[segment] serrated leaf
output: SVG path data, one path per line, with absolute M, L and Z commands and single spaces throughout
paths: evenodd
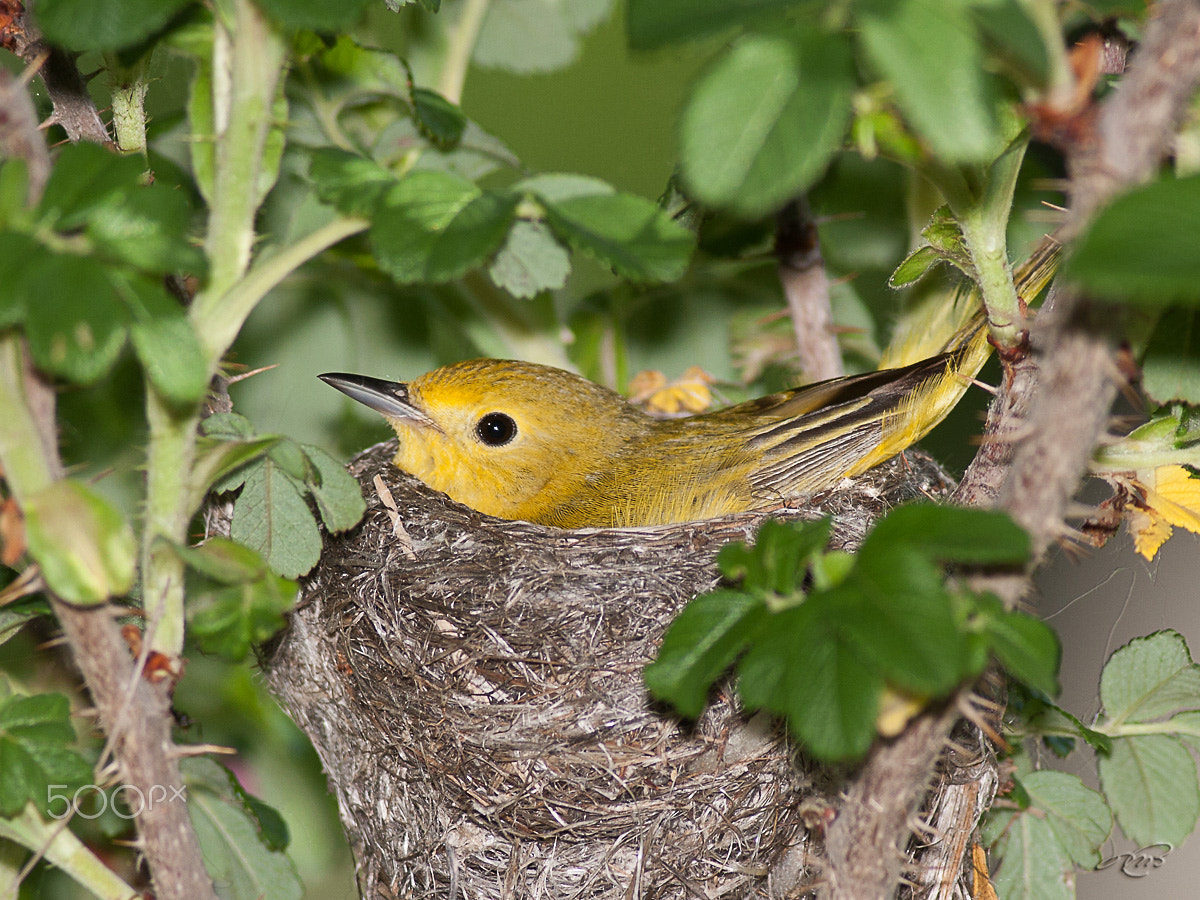
M 28 696 L 16 695 L 0 700 L 0 816 L 13 817 L 30 801 L 44 813 L 49 811 L 52 790 L 61 799 L 64 792 L 69 799 L 75 789 L 92 780 L 91 766 L 72 748 L 76 735 L 70 723 L 70 705 L 66 697 L 55 692 Z M 53 811 L 56 815 L 65 811 L 55 802 Z
M 1148 722 L 1181 710 L 1200 708 L 1200 668 L 1193 664 L 1185 641 L 1178 632 L 1167 630 L 1131 641 L 1112 655 L 1101 673 L 1100 698 L 1109 722 L 1113 725 L 1129 722 Z
M 314 477 L 314 471 L 308 457 L 298 443 L 288 438 L 282 438 L 268 450 L 269 460 L 281 469 L 296 482 L 307 483 Z
M 936 155 L 949 162 L 980 163 L 992 159 L 1002 148 L 1002 136 L 996 112 L 994 93 L 987 74 L 982 50 L 966 4 L 947 4 L 934 0 L 870 0 L 859 5 L 858 25 L 861 44 L 874 68 L 890 82 L 898 104 L 913 128 L 931 144 Z
M 951 601 L 943 585 L 941 569 L 905 550 L 884 554 L 865 554 L 860 550 L 857 563 L 841 586 L 812 600 L 831 604 L 831 613 L 839 624 L 839 631 L 859 656 L 881 673 L 888 683 L 920 696 L 944 694 L 972 673 L 968 662 L 984 663 L 969 656 L 967 638 L 959 631 Z
M 557 236 L 575 251 L 585 253 L 612 267 L 617 274 L 638 281 L 670 281 L 681 277 L 686 269 L 694 242 L 694 236 L 653 204 L 641 198 L 625 194 L 577 196 L 563 201 L 546 202 L 546 222 Z
M 711 206 L 724 207 L 753 218 L 778 208 L 817 180 L 840 145 L 850 118 L 855 79 L 850 45 L 841 34 L 809 29 L 793 40 L 781 35 L 755 35 L 739 41 L 697 83 L 682 115 L 680 128 L 681 172 L 690 194 Z
M 825 762 L 861 757 L 869 748 L 874 737 L 879 699 L 885 685 L 881 678 L 861 662 L 856 652 L 838 637 L 835 626 L 810 601 L 775 615 L 763 628 L 762 637 L 745 654 L 738 668 L 740 692 L 748 706 L 766 708 L 786 716 L 790 730 L 805 743 L 806 750 Z
M 300 446 L 308 458 L 316 476 L 308 485 L 325 527 L 331 532 L 335 533 L 348 530 L 358 524 L 366 510 L 366 506 L 359 483 L 347 471 L 343 464 L 317 446 L 305 444 Z
M 310 154 L 310 175 L 320 199 L 333 204 L 341 211 L 350 214 L 369 213 L 390 188 L 396 184 L 396 178 L 386 169 L 370 159 L 338 149 L 325 147 L 312 150 Z
M 443 282 L 457 278 L 485 262 L 504 240 L 520 197 L 514 194 L 483 194 L 472 182 L 443 172 L 417 171 L 409 174 L 389 191 L 376 212 L 370 234 L 375 254 L 382 268 L 400 283 Z
M 241 467 L 261 456 L 279 440 L 277 436 L 268 435 L 245 441 L 224 438 L 217 440 L 202 438 L 198 441 L 197 456 L 192 475 L 192 508 L 197 508 L 210 489 Z M 239 481 L 225 489 L 229 490 L 241 485 Z
M 255 437 L 252 423 L 243 415 L 231 412 L 214 414 L 205 418 L 201 423 L 201 432 L 206 436 L 222 440 L 247 440 Z
M 410 96 L 414 117 L 423 134 L 439 149 L 449 149 L 457 145 L 463 135 L 467 121 L 466 117 L 459 107 L 436 92 L 425 88 L 413 87 Z
M 321 548 L 321 537 L 312 513 L 297 483 L 267 459 L 262 464 L 251 466 L 235 504 L 231 526 L 231 538 L 259 552 L 267 561 L 273 571 L 285 577 L 296 578 L 310 571 L 319 559 Z
M 1112 817 L 1108 807 L 1099 793 L 1085 786 L 1078 777 L 1064 772 L 1044 770 L 1030 773 L 1020 779 L 1030 798 L 1031 806 L 1046 816 L 1056 840 L 1075 863 L 1084 869 L 1093 869 L 1100 861 L 1100 847 L 1108 837 L 1112 827 Z
M 138 44 L 162 28 L 188 4 L 188 0 L 39 0 L 36 11 L 36 19 L 47 40 L 66 49 L 77 51 L 90 50 L 115 50 Z
M 992 883 L 998 895 L 1007 900 L 1075 900 L 1074 881 L 1074 864 L 1057 840 L 1048 821 L 1035 815 L 1022 813 L 1011 817 L 1011 821 L 1006 823 L 996 847 L 996 855 L 1002 858 L 999 866 L 994 869 Z
M 27 497 L 23 505 L 29 553 L 41 568 L 43 577 L 51 590 L 68 602 L 78 604 L 99 604 L 111 597 L 127 594 L 133 585 L 137 546 L 131 529 L 117 510 L 89 486 L 72 479 L 60 479 Z
M 1098 213 L 1078 240 L 1064 267 L 1064 276 L 1083 287 L 1092 296 L 1148 306 L 1165 306 L 1175 301 L 1193 306 L 1200 303 L 1200 255 L 1196 251 L 1193 236 L 1200 231 L 1200 175 L 1176 179 L 1166 177 L 1123 194 Z
M 1179 402 L 1200 406 L 1200 333 L 1195 311 L 1191 309 L 1171 308 L 1165 311 L 1157 323 L 1146 348 L 1142 362 L 1142 390 L 1153 402 L 1163 405 Z
M 513 223 L 505 242 L 495 256 L 488 270 L 489 276 L 495 285 L 517 298 L 528 299 L 543 291 L 560 289 L 564 286 L 571 269 L 570 255 L 541 222 L 518 221 Z
M 766 611 L 762 602 L 740 591 L 718 590 L 698 597 L 686 606 L 673 621 L 664 636 L 662 646 L 655 661 L 644 670 L 645 684 L 653 695 L 672 704 L 686 718 L 696 718 L 702 710 L 713 682 L 732 665 L 763 621 Z
M 1196 764 L 1184 745 L 1176 738 L 1164 735 L 1148 735 L 1115 739 L 1110 754 L 1099 758 L 1098 765 L 1102 790 L 1124 833 L 1134 842 L 1144 846 L 1162 842 L 1177 846 L 1193 831 L 1200 816 L 1200 784 L 1197 780 Z
M 934 266 L 945 261 L 944 256 L 929 245 L 923 245 L 912 251 L 899 265 L 892 273 L 888 280 L 889 286 L 896 289 L 906 287 L 918 281 Z
M 259 823 L 248 813 L 242 801 L 217 787 L 221 772 L 212 772 L 210 767 L 221 768 L 208 759 L 182 760 L 181 767 L 188 790 L 188 811 L 201 846 L 207 871 L 212 878 L 218 895 L 225 900 L 300 900 L 304 891 L 291 860 L 284 853 L 271 850 L 261 836 Z

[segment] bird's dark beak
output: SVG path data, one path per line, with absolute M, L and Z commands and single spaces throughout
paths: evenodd
M 429 424 L 433 424 L 429 417 L 415 406 L 410 400 L 408 386 L 401 382 L 393 382 L 361 375 L 341 373 L 325 373 L 317 377 L 355 400 L 391 419 L 402 419 Z

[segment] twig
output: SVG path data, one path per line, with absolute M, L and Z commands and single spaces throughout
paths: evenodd
M 833 327 L 828 280 L 821 254 L 816 226 L 806 199 L 802 197 L 790 201 L 777 216 L 775 250 L 778 261 L 778 272 L 790 313 L 802 371 L 808 380 L 817 381 L 844 375 L 843 363 Z
M 153 686 L 139 675 L 107 605 L 85 608 L 73 607 L 47 590 L 46 594 L 66 636 L 116 756 L 123 781 L 147 798 L 181 797 L 170 788 L 183 786 L 171 736 L 172 718 L 167 684 Z M 142 849 L 149 862 L 157 897 L 167 900 L 215 900 L 211 879 L 205 869 L 199 845 L 184 802 L 147 802 L 136 816 Z M 19 468 L 8 465 L 5 472 L 15 496 L 27 495 L 65 474 L 57 445 L 54 387 L 37 372 L 15 334 L 4 338 L 8 360 L 5 374 L 12 382 L 6 388 L 23 420 L 23 432 L 41 451 L 30 454 L 31 464 Z M 34 120 L 28 120 L 34 131 L 15 144 L 32 146 L 43 142 Z M 91 104 L 89 99 L 66 104 L 75 109 Z M 65 77 L 64 82 L 84 86 L 76 71 L 74 80 Z M 4 443 L 6 464 L 13 448 Z

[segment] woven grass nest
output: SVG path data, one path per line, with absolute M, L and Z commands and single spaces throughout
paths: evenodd
M 718 583 L 714 557 L 724 543 L 750 538 L 764 516 L 756 514 L 667 527 L 569 531 L 493 519 L 453 503 L 389 465 L 396 446 L 392 441 L 363 452 L 351 465 L 369 503 L 365 521 L 354 531 L 327 539 L 321 563 L 303 584 L 300 605 L 263 659 L 270 685 L 320 753 L 358 862 L 360 889 L 367 898 L 550 898 L 656 899 L 802 897 L 820 878 L 820 818 L 837 808 L 840 775 L 807 762 L 772 721 L 740 712 L 725 684 L 699 722 L 684 722 L 647 699 L 641 676 L 670 621 L 691 598 Z M 877 515 L 914 495 L 944 495 L 949 481 L 927 457 L 911 453 L 874 470 L 851 487 L 814 498 L 801 509 L 775 510 L 775 516 L 835 516 L 834 546 L 854 548 Z

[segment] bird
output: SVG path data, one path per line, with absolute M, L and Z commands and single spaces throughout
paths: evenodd
M 975 307 L 937 353 L 908 364 L 836 378 L 754 399 L 720 410 L 672 419 L 654 418 L 611 390 L 567 370 L 523 361 L 485 358 L 450 364 L 403 383 L 349 373 L 325 373 L 319 378 L 386 417 L 400 443 L 393 464 L 458 502 L 490 516 L 564 528 L 649 526 L 686 522 L 765 508 L 833 488 L 902 452 L 938 424 L 963 394 L 991 350 L 978 300 L 966 297 Z M 1023 269 L 1017 283 L 1027 288 L 1044 286 L 1054 260 L 1036 265 L 1038 279 Z

